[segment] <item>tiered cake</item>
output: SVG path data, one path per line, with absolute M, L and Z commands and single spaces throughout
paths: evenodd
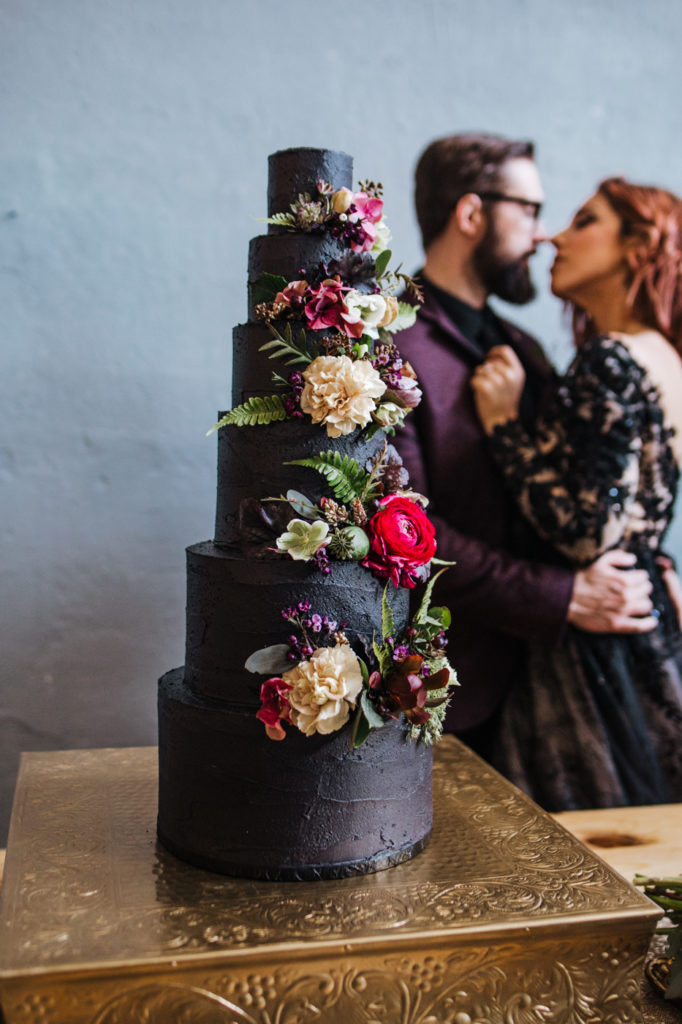
M 410 589 L 429 573 L 418 554 L 406 559 L 391 549 L 391 523 L 419 549 L 424 564 L 434 549 L 417 496 L 407 491 L 404 473 L 380 426 L 399 423 L 419 392 L 389 345 L 379 360 L 381 331 L 370 320 L 399 303 L 381 298 L 375 276 L 386 267 L 370 252 L 382 203 L 368 192 L 352 193 L 352 159 L 343 153 L 296 148 L 269 158 L 269 234 L 252 240 L 249 257 L 249 322 L 234 329 L 233 407 L 219 433 L 216 539 L 188 548 L 186 664 L 162 677 L 159 692 L 159 838 L 175 855 L 199 866 L 230 874 L 281 880 L 331 878 L 377 870 L 401 862 L 424 848 L 432 826 L 431 751 L 424 725 L 437 701 L 452 680 L 444 658 L 425 664 L 444 642 L 432 616 L 419 654 L 406 633 Z M 365 392 L 350 401 L 358 426 L 313 410 L 316 394 L 328 394 L 328 382 L 313 395 L 312 369 L 339 365 L 361 377 Z M 291 635 L 293 622 L 302 626 L 306 638 L 326 637 L 325 653 L 357 673 L 358 685 L 340 682 L 345 697 L 325 705 L 326 681 L 310 674 L 318 651 Z M 309 369 L 277 380 L 285 390 L 283 403 L 273 395 L 273 352 Z M 294 670 L 298 661 L 307 670 L 313 710 L 295 706 Z M 343 506 L 339 479 L 350 469 L 356 488 Z M 383 534 L 371 516 L 373 510 L 393 517 Z M 335 467 L 289 465 L 323 456 Z M 321 704 L 337 714 L 332 726 L 324 725 Z M 424 536 L 412 537 L 411 509 Z M 298 201 L 298 218 L 279 215 Z

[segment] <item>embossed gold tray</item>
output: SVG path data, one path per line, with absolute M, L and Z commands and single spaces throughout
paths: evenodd
M 228 878 L 186 866 L 156 844 L 156 750 L 152 748 L 24 754 L 17 788 L 0 905 L 0 1002 L 7 1024 L 234 1024 L 555 1024 L 624 1024 L 639 1021 L 639 986 L 644 956 L 660 911 L 603 862 L 452 737 L 438 748 L 434 780 L 436 823 L 429 848 L 412 861 L 377 874 L 331 882 L 267 883 Z

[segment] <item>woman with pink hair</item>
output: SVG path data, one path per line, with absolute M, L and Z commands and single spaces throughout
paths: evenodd
M 568 227 L 551 240 L 557 251 L 551 271 L 551 290 L 571 306 L 577 353 L 536 423 L 532 435 L 525 431 L 517 415 L 525 372 L 511 348 L 497 347 L 477 370 L 472 381 L 477 409 L 493 454 L 522 513 L 568 567 L 585 568 L 607 549 L 628 550 L 649 574 L 655 608 L 652 631 L 639 635 L 591 634 L 569 626 L 557 646 L 530 645 L 527 674 L 508 695 L 502 714 L 496 746 L 495 766 L 549 810 L 682 801 L 682 645 L 678 609 L 665 582 L 674 577 L 660 547 L 671 520 L 682 462 L 682 200 L 668 191 L 610 178 L 580 207 Z

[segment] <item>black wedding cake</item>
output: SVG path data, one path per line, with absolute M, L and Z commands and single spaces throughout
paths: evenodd
M 251 241 L 248 272 L 249 320 L 234 329 L 232 409 L 219 420 L 217 509 L 214 539 L 187 549 L 186 665 L 167 673 L 159 683 L 159 839 L 173 854 L 197 866 L 228 874 L 274 880 L 328 879 L 387 868 L 416 854 L 428 841 L 432 819 L 432 742 L 440 733 L 444 703 L 455 680 L 444 654 L 447 610 L 423 608 L 409 621 L 410 592 L 428 579 L 436 544 L 421 496 L 413 493 L 389 436 L 419 400 L 419 388 L 392 337 L 415 311 L 391 295 L 410 280 L 388 270 L 380 186 L 368 183 L 353 192 L 351 157 L 327 150 L 291 149 L 269 157 L 268 233 Z

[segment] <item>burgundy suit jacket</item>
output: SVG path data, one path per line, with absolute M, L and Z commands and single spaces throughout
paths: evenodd
M 428 295 L 414 326 L 396 336 L 400 354 L 415 369 L 423 395 L 420 405 L 407 416 L 404 429 L 397 431 L 394 442 L 409 472 L 411 487 L 430 498 L 428 513 L 435 526 L 438 544 L 437 557 L 457 563 L 438 580 L 434 602 L 448 606 L 452 614 L 448 653 L 462 683 L 452 700 L 446 723 L 447 730 L 461 732 L 481 725 L 493 714 L 512 681 L 523 671 L 526 639 L 537 638 L 551 644 L 558 641 L 564 627 L 573 584 L 573 572 L 557 564 L 555 556 L 534 539 L 504 487 L 503 479 L 486 448 L 485 437 L 476 414 L 470 384 L 471 371 L 482 361 L 477 349 L 456 327 L 434 299 Z M 525 366 L 529 385 L 537 396 L 554 374 L 537 341 L 505 321 L 510 341 Z

